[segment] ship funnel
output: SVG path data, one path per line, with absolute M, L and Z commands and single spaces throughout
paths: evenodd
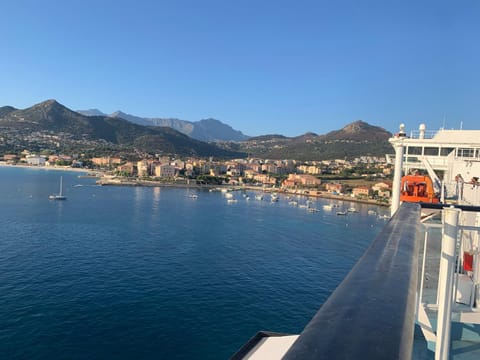
M 425 134 L 426 126 L 425 124 L 420 124 L 419 129 L 419 139 L 423 139 L 425 138 Z

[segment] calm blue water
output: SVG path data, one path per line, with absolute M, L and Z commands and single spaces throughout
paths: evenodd
M 182 189 L 127 187 L 96 187 L 91 179 L 79 179 L 76 173 L 0 167 L 0 359 L 226 359 L 259 330 L 299 333 L 369 245 L 385 222 L 366 213 L 372 206 L 338 202 L 344 209 L 354 204 L 361 212 L 344 217 L 320 209 L 327 200 L 319 200 L 314 204 L 320 211 L 313 214 L 289 205 L 283 195 L 278 203 L 255 200 L 252 192 L 248 202 L 236 191 L 237 203 L 228 204 L 222 193 Z M 50 202 L 47 195 L 58 192 L 60 175 L 63 175 L 65 202 Z M 200 196 L 195 200 L 187 196 L 195 193 Z

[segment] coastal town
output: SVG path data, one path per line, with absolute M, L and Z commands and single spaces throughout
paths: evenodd
M 39 155 L 25 150 L 18 154 L 4 154 L 0 161 L 2 165 L 37 167 L 55 169 L 80 170 L 99 178 L 97 182 L 102 185 L 168 186 L 191 187 L 245 187 L 262 190 L 288 193 L 372 203 L 388 206 L 391 195 L 391 186 L 392 164 L 388 163 L 386 158 L 367 156 L 356 158 L 352 160 L 339 159 L 319 161 L 276 160 L 253 158 L 226 160 L 195 158 L 177 158 L 162 156 L 134 161 L 127 161 L 119 157 L 95 157 L 88 159 L 78 155 Z
M 45 1 L 2 1 L 1 37 L 3 46 L 0 115 L 0 359 L 322 360 L 329 359 L 480 360 L 480 128 L 479 124 L 480 62 L 480 1 L 151 1 Z

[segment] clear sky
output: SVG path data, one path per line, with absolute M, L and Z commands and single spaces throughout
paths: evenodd
M 309 131 L 322 134 L 360 119 L 394 132 L 403 121 L 409 130 L 424 122 L 429 129 L 453 128 L 480 129 L 480 0 L 398 0 L 311 0 L 130 0 L 9 0 L 0 2 L 0 104 L 24 108 L 52 97 L 73 110 L 95 108 L 107 113 L 119 110 L 142 117 L 173 117 L 193 121 L 213 117 L 248 135 L 279 134 L 295 136 Z

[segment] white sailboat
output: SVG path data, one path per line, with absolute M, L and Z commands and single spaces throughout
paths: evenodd
M 59 194 L 55 194 L 49 195 L 49 199 L 52 200 L 64 200 L 68 199 L 62 194 L 63 190 L 63 178 L 61 175 L 60 180 L 60 189 Z

